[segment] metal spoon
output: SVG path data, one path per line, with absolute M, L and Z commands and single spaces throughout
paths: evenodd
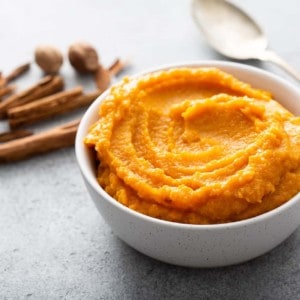
M 255 59 L 272 62 L 276 64 L 287 72 L 300 82 L 300 75 L 293 68 L 274 52 L 268 49 L 267 50 L 268 41 L 266 36 L 260 26 L 248 15 L 242 10 L 229 1 L 223 0 L 193 0 L 192 7 L 192 13 L 196 23 L 206 38 L 209 44 L 219 52 L 224 55 L 231 58 L 243 60 L 250 59 Z

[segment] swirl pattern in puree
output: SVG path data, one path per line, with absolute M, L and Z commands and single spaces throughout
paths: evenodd
M 213 68 L 179 68 L 152 73 L 136 78 L 126 78 L 119 84 L 112 87 L 108 95 L 100 105 L 100 118 L 91 128 L 85 139 L 85 143 L 96 150 L 100 162 L 97 177 L 100 184 L 112 197 L 132 209 L 150 216 L 170 221 L 195 224 L 211 224 L 237 221 L 258 215 L 278 207 L 300 191 L 300 118 L 295 116 L 273 100 L 270 93 L 253 88 L 249 85 L 220 70 Z

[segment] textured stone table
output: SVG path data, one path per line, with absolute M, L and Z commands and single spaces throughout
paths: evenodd
M 168 265 L 151 259 L 135 251 L 115 237 L 98 213 L 88 196 L 77 167 L 74 150 L 70 148 L 37 157 L 26 161 L 0 166 L 0 299 L 296 299 L 300 299 L 300 228 L 281 245 L 268 254 L 242 265 L 216 269 L 189 269 Z M 224 59 L 207 46 L 190 18 L 190 1 L 176 0 L 170 1 L 106 0 L 41 1 L 1 0 L 0 5 L 0 64 L 3 71 L 8 71 L 18 64 L 31 59 L 34 47 L 41 42 L 53 43 L 65 51 L 70 43 L 80 39 L 90 41 L 99 49 L 103 63 L 108 64 L 117 56 L 131 59 L 133 66 L 128 72 L 134 73 L 157 65 L 189 60 L 210 59 Z M 275 1 L 244 0 L 240 3 L 262 24 L 269 37 L 272 47 L 300 71 L 300 41 L 299 36 L 300 18 L 300 4 L 298 0 Z M 70 87 L 81 82 L 87 89 L 92 89 L 91 80 L 77 77 L 66 62 L 62 72 Z M 20 87 L 25 87 L 36 81 L 42 73 L 34 66 L 30 73 L 18 82 Z M 38 130 L 61 123 L 80 115 L 82 111 L 32 127 Z M 280 75 L 285 76 L 279 69 L 270 65 L 250 62 Z M 5 122 L 0 122 L 0 129 L 4 130 L 7 126 Z

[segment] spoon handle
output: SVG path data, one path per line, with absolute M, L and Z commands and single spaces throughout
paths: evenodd
M 300 73 L 299 73 L 294 69 L 283 59 L 276 53 L 270 50 L 266 50 L 263 55 L 261 59 L 272 62 L 279 66 L 280 67 L 288 73 L 298 81 L 300 82 Z

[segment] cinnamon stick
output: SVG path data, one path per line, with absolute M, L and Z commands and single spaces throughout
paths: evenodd
M 124 69 L 128 64 L 129 63 L 120 59 L 116 59 L 111 65 L 112 66 L 109 66 L 108 70 L 111 76 L 115 76 L 119 74 L 120 72 L 124 70 Z
M 121 72 L 127 65 L 128 63 L 119 59 L 116 59 L 107 69 L 105 68 L 101 65 L 98 66 L 98 68 L 95 73 L 95 80 L 97 87 L 99 90 L 104 91 L 108 88 L 111 82 L 111 77 L 115 76 Z
M 53 116 L 63 114 L 78 108 L 86 106 L 92 103 L 101 93 L 101 91 L 98 91 L 86 94 L 81 95 L 82 91 L 82 88 L 76 88 L 69 91 L 65 91 L 55 94 L 25 105 L 16 107 L 8 110 L 9 124 L 11 128 L 15 128 L 22 125 L 26 125 L 43 120 L 47 119 Z
M 30 68 L 30 62 L 23 64 L 17 67 L 13 70 L 5 77 L 7 83 L 8 82 L 9 82 L 16 79 L 27 72 Z
M 39 154 L 70 146 L 74 145 L 75 138 L 77 130 L 80 120 L 76 120 L 60 126 L 55 127 L 49 130 L 42 132 L 26 137 L 5 143 L 0 145 L 0 162 L 8 162 L 15 161 L 23 159 Z
M 6 82 L 6 80 L 3 75 L 1 71 L 0 73 L 0 88 L 4 86 L 5 86 Z
M 40 98 L 53 94 L 58 91 L 62 90 L 64 85 L 62 77 L 58 76 L 47 76 L 42 79 L 36 84 L 29 88 L 19 93 L 13 95 L 9 97 L 0 103 L 0 118 L 3 118 L 7 116 L 7 110 L 10 108 L 25 104 Z
M 104 68 L 102 65 L 99 65 L 97 70 L 95 73 L 95 80 L 97 88 L 101 91 L 105 91 L 109 86 L 111 82 L 111 76 L 109 70 Z
M 13 92 L 14 92 L 15 88 L 15 86 L 11 85 L 8 85 L 0 87 L 0 100 L 2 100 L 2 97 L 10 94 Z
M 30 131 L 26 130 L 19 129 L 21 130 L 17 130 L 0 133 L 0 143 L 5 142 L 6 142 L 17 139 L 25 137 L 34 134 Z

